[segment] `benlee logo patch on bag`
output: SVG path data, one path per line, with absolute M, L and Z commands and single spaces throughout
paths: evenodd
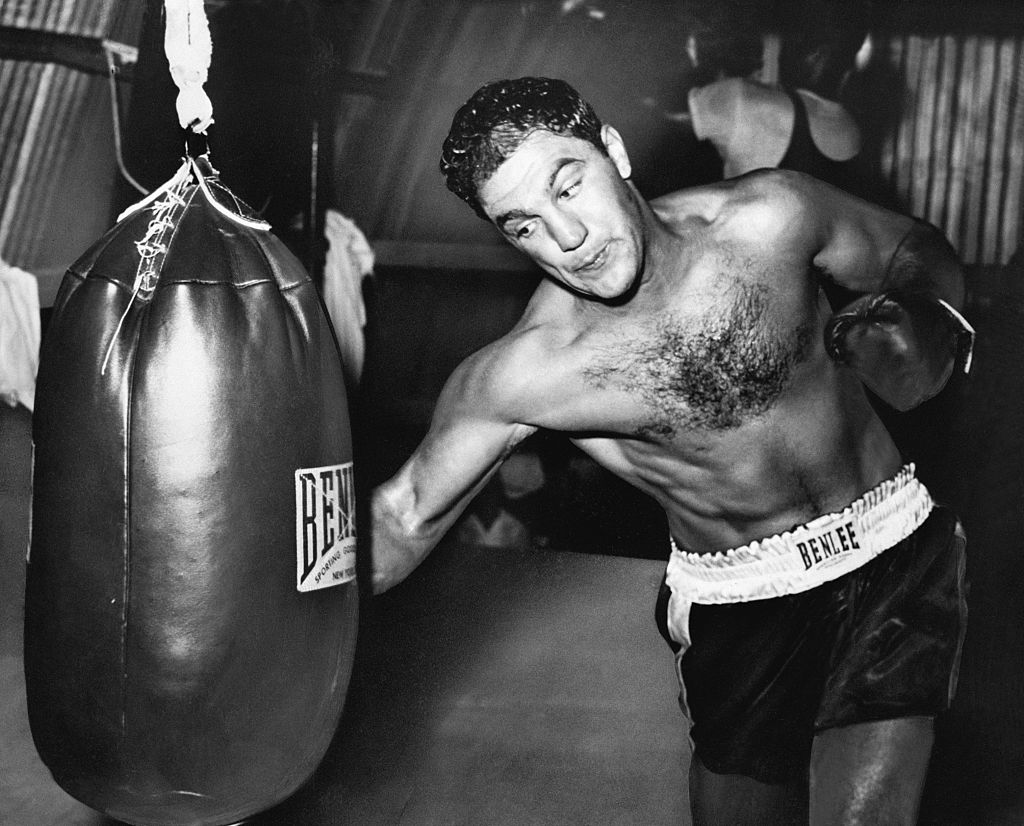
M 356 576 L 356 550 L 355 497 L 352 462 L 342 464 L 295 470 L 297 589 L 301 592 L 309 592 L 352 581 Z

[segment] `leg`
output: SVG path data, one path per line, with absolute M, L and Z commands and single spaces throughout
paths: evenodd
M 804 826 L 807 822 L 807 796 L 804 784 L 779 785 L 764 783 L 742 775 L 713 773 L 703 766 L 695 754 L 690 763 L 689 787 L 693 826 Z
M 933 719 L 926 717 L 909 717 L 898 719 L 856 724 L 826 730 L 816 736 L 811 757 L 810 792 L 811 823 L 833 826 L 909 826 L 915 824 L 934 737 Z

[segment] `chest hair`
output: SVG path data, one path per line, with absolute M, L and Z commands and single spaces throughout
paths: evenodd
M 596 388 L 623 390 L 642 404 L 646 415 L 637 424 L 637 435 L 670 438 L 680 429 L 731 430 L 767 412 L 788 386 L 794 367 L 807 358 L 812 342 L 812 326 L 808 323 L 788 326 L 773 314 L 769 289 L 762 285 L 740 285 L 729 291 L 729 302 L 719 304 L 695 318 L 666 315 L 658 320 L 651 331 L 600 352 L 586 372 L 587 381 Z

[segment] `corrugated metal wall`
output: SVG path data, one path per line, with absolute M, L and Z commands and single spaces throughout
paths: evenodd
M 44 252 L 39 249 L 52 231 L 54 203 L 67 181 L 72 150 L 82 139 L 82 121 L 100 107 L 109 112 L 110 103 L 106 80 L 59 64 L 6 60 L 0 61 L 0 182 L 0 254 L 7 262 L 31 267 Z M 20 28 L 123 40 L 135 37 L 141 20 L 139 3 L 98 0 L 5 0 L 0 6 L 0 25 Z
M 902 116 L 895 130 L 882 146 L 881 169 L 909 211 L 943 228 L 967 263 L 1004 264 L 1022 242 L 1024 179 L 1024 37 L 996 37 L 908 36 L 891 39 L 885 44 L 888 60 L 904 83 Z

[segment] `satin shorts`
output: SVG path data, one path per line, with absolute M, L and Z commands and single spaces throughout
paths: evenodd
M 824 729 L 878 720 L 937 715 L 948 708 L 955 691 L 966 624 L 965 536 L 954 514 L 946 508 L 936 507 L 917 532 L 849 574 L 799 594 L 720 605 L 691 604 L 689 615 L 689 646 L 671 638 L 667 624 L 669 589 L 663 582 L 656 611 L 658 627 L 676 654 L 681 706 L 688 719 L 696 757 L 712 772 L 744 775 L 773 784 L 806 777 L 813 737 Z

